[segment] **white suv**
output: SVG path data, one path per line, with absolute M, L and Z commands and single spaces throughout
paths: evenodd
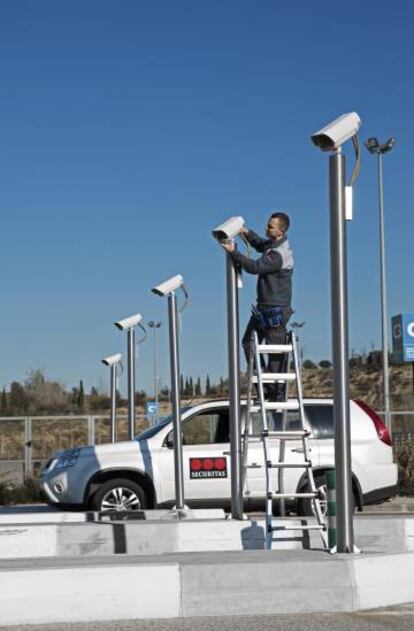
M 122 511 L 173 505 L 175 498 L 172 417 L 167 417 L 154 426 L 144 431 L 131 441 L 72 449 L 57 453 L 49 460 L 41 474 L 41 484 L 49 503 L 62 509 L 103 511 L 112 510 Z M 230 502 L 229 401 L 212 401 L 184 409 L 182 415 L 185 501 L 188 506 L 208 506 L 227 507 Z M 397 468 L 393 461 L 391 442 L 388 431 L 379 416 L 361 401 L 351 401 L 352 470 L 354 502 L 361 510 L 364 504 L 381 502 L 396 495 Z M 325 483 L 325 472 L 334 467 L 333 412 L 333 400 L 304 400 L 307 423 L 310 432 L 309 443 L 317 487 L 323 487 Z M 265 497 L 264 468 L 247 468 L 245 509 L 252 508 Z M 289 468 L 284 470 L 284 492 L 293 493 L 306 489 L 306 479 L 301 469 Z M 286 444 L 285 461 L 297 462 L 303 460 L 302 442 L 289 440 Z M 260 438 L 249 442 L 248 464 L 263 464 L 263 448 Z M 300 515 L 312 514 L 311 501 L 302 499 L 296 506 L 293 501 L 291 507 Z M 269 412 L 269 429 L 279 430 L 280 414 Z M 272 460 L 278 460 L 280 440 L 271 438 Z M 299 429 L 298 411 L 289 414 L 289 429 Z M 260 431 L 260 420 L 258 414 L 254 420 L 256 430 Z M 246 408 L 242 405 L 242 426 Z M 274 468 L 275 486 L 277 472 Z

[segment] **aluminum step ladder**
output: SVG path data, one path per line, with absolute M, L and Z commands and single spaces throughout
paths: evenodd
M 327 528 L 323 516 L 319 495 L 315 483 L 311 460 L 309 454 L 308 437 L 310 433 L 306 427 L 297 346 L 295 335 L 291 332 L 287 333 L 285 344 L 271 345 L 259 344 L 258 335 L 254 331 L 248 371 L 248 387 L 246 420 L 243 438 L 243 486 L 245 486 L 247 469 L 265 467 L 265 478 L 266 516 L 265 520 L 266 534 L 266 548 L 271 550 L 274 531 L 289 530 L 300 530 L 305 531 L 316 530 L 320 532 L 324 547 L 328 548 Z M 285 499 L 310 498 L 317 524 L 307 525 L 286 525 L 274 527 L 273 522 L 273 500 L 279 500 L 281 516 L 285 515 Z M 309 491 L 290 493 L 284 491 L 284 470 L 290 468 L 303 469 L 306 473 Z M 248 464 L 248 456 L 249 440 L 261 438 L 264 455 L 264 466 L 256 463 Z M 303 447 L 297 451 L 303 454 L 303 461 L 295 463 L 285 462 L 286 441 L 300 439 Z M 282 364 L 283 372 L 277 373 L 270 373 L 263 369 L 264 355 L 285 354 Z M 265 399 L 265 388 L 267 384 L 282 384 L 284 388 L 284 401 L 270 402 Z M 282 429 L 278 431 L 269 430 L 267 414 L 268 410 L 280 412 L 282 416 Z M 300 429 L 293 431 L 288 429 L 288 411 L 299 411 Z M 271 451 L 269 442 L 273 437 L 280 440 L 279 457 L 277 462 L 271 461 Z M 253 413 L 260 412 L 261 424 L 261 431 L 255 434 L 253 430 Z M 288 399 L 288 385 L 292 382 L 296 383 L 297 399 Z M 273 483 L 271 473 L 272 469 L 278 469 L 278 487 L 276 491 L 272 488 Z M 253 401 L 253 393 L 256 386 L 258 397 Z

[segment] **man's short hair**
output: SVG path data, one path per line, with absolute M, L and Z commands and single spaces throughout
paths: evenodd
M 271 218 L 275 218 L 279 219 L 280 224 L 283 231 L 287 232 L 290 226 L 290 220 L 289 216 L 285 213 L 281 212 L 276 212 L 272 214 L 271 213 Z

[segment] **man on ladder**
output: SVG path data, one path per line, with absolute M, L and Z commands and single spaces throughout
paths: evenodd
M 257 304 L 252 309 L 252 314 L 243 337 L 242 343 L 248 363 L 251 349 L 252 332 L 256 331 L 260 342 L 264 339 L 266 344 L 284 344 L 286 336 L 286 325 L 292 313 L 291 305 L 292 293 L 293 255 L 287 236 L 290 223 L 288 215 L 282 212 L 276 212 L 270 215 L 267 225 L 266 234 L 267 238 L 262 238 L 253 231 L 245 228 L 241 229 L 240 234 L 254 249 L 263 254 L 259 259 L 253 260 L 236 250 L 234 243 L 226 243 L 222 244 L 230 255 L 233 261 L 248 273 L 258 275 L 257 288 Z M 267 399 L 277 401 L 283 401 L 285 397 L 285 384 L 277 383 L 267 386 Z M 282 372 L 283 367 L 284 355 L 269 355 L 267 370 L 272 373 Z

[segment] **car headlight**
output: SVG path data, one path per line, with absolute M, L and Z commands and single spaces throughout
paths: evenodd
M 54 469 L 61 469 L 71 467 L 75 465 L 77 461 L 79 456 L 80 450 L 79 448 L 73 448 L 75 449 L 70 449 L 63 452 L 58 456 Z

